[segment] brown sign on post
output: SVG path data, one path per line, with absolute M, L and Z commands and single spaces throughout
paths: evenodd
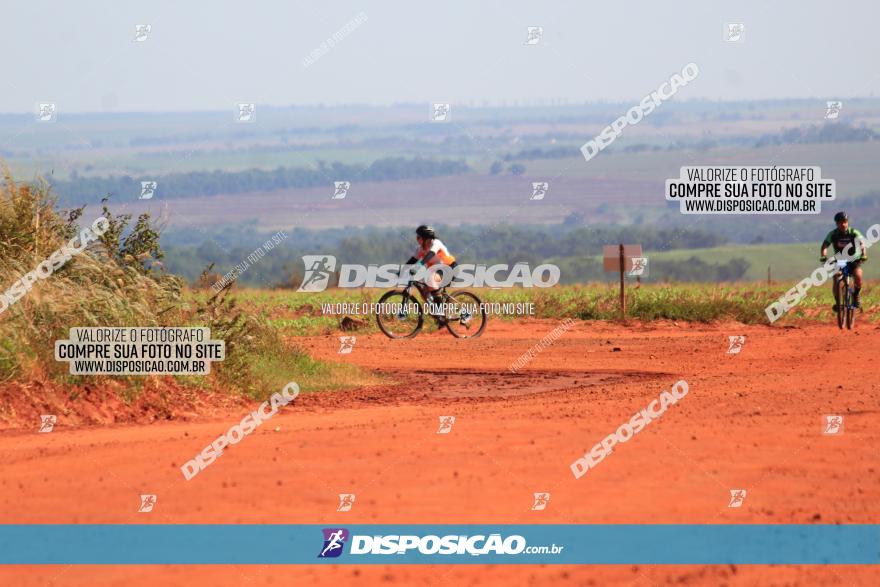
M 641 245 L 628 245 L 620 244 L 618 245 L 603 246 L 603 264 L 605 272 L 619 272 L 620 278 L 620 303 L 621 319 L 625 320 L 626 314 L 625 279 L 626 272 L 631 271 L 633 266 L 632 257 L 642 257 L 642 250 Z
M 603 247 L 603 264 L 605 272 L 619 272 L 620 245 L 607 245 Z M 632 267 L 632 257 L 643 257 L 641 245 L 633 244 L 623 245 L 624 267 L 625 272 L 631 271 Z

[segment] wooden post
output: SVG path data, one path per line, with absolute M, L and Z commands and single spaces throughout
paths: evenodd
M 40 214 L 39 201 L 35 211 L 34 241 L 34 259 L 36 263 L 39 258 L 39 241 L 40 219 Z
M 771 268 L 768 264 L 767 275 L 767 282 L 768 286 L 772 284 L 771 277 Z
M 619 244 L 619 261 L 620 283 L 620 301 L 621 319 L 625 321 L 626 313 L 625 281 L 625 274 L 624 276 L 625 269 L 624 248 L 624 244 Z

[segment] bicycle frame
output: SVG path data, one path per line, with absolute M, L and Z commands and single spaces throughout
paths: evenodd
M 838 300 L 838 304 L 844 304 L 846 309 L 855 309 L 854 302 L 854 297 L 853 274 L 849 266 L 849 263 L 841 262 L 839 263 L 840 271 L 835 277 L 835 287 L 840 280 L 844 280 L 845 290 L 845 300 Z
M 411 292 L 414 287 L 422 296 L 425 301 L 427 301 L 427 296 L 428 290 L 427 285 L 416 280 L 410 280 L 404 289 L 404 294 L 409 297 L 414 297 Z M 443 287 L 435 290 L 435 295 L 444 296 L 446 287 Z
M 848 262 L 838 259 L 837 264 L 840 272 L 834 276 L 834 290 L 837 307 L 837 315 L 838 327 L 843 329 L 845 324 L 847 329 L 852 330 L 855 318 L 855 313 L 854 276 Z

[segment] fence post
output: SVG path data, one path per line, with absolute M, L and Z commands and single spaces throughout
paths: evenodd
M 624 246 L 623 244 L 619 244 L 619 261 L 620 283 L 620 299 L 621 319 L 625 321 L 626 315 L 625 279 L 624 273 L 625 271 Z

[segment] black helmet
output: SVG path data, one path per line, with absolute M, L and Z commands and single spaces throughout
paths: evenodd
M 417 235 L 423 238 L 432 239 L 436 238 L 435 230 L 431 227 L 426 225 L 420 225 L 416 230 Z
M 834 221 L 837 223 L 848 220 L 848 216 L 846 212 L 844 211 L 840 211 L 836 213 L 834 217 Z

